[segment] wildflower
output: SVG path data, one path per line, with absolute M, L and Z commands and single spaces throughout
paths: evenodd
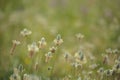
M 87 62 L 86 59 L 85 55 L 80 51 L 79 50 L 76 54 L 75 52 L 75 56 L 74 56 L 76 61 L 80 63 L 85 64 Z
M 79 33 L 74 36 L 76 36 L 78 40 L 80 40 L 84 38 L 84 35 L 80 33 Z
M 39 43 L 39 47 L 40 49 L 45 47 L 47 43 L 46 42 L 45 38 L 43 36 L 40 41 L 37 43 Z
M 48 59 L 49 61 L 52 56 L 52 53 L 51 52 L 47 52 L 49 53 L 45 54 L 46 60 L 45 58 L 45 62 L 48 62 Z
M 16 46 L 20 44 L 20 41 L 14 40 L 12 41 L 13 45 L 11 49 L 10 53 L 12 56 L 14 51 L 16 47 Z
M 107 48 L 109 49 L 106 49 L 106 53 L 110 54 L 114 53 L 113 52 L 111 48 Z
M 19 72 L 22 73 L 24 70 L 23 65 L 21 63 L 18 67 Z
M 30 75 L 26 74 L 23 75 L 23 80 L 31 80 Z
M 55 45 L 57 45 L 57 46 L 63 43 L 63 39 L 62 39 L 60 34 L 59 33 L 54 41 Z
M 20 32 L 21 35 L 25 37 L 26 36 L 30 35 L 32 33 L 29 29 L 28 31 L 26 28 L 24 29 Z
M 53 53 L 55 53 L 57 49 L 57 48 L 53 46 L 53 47 L 50 48 L 50 52 Z
M 107 70 L 103 72 L 107 75 L 105 76 L 112 76 L 113 72 L 113 70 Z
M 38 53 L 39 49 L 35 42 L 34 42 L 30 45 L 28 45 L 28 50 L 31 58 L 37 51 Z

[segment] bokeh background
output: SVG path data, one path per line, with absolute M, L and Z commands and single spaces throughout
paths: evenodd
M 84 34 L 85 36 L 84 40 L 82 41 L 84 42 L 79 45 L 85 46 L 89 46 L 92 54 L 97 56 L 99 61 L 99 57 L 103 51 L 107 48 L 116 48 L 120 49 L 120 0 L 0 0 L 0 80 L 8 80 L 8 79 L 11 74 L 13 70 L 13 67 L 19 64 L 23 64 L 29 73 L 37 73 L 30 69 L 30 63 L 31 63 L 29 58 L 27 58 L 27 52 L 28 54 L 27 48 L 25 44 L 28 44 L 33 42 L 34 41 L 39 41 L 41 37 L 45 37 L 48 44 L 49 45 L 51 45 L 51 43 L 56 36 L 57 34 L 61 34 L 64 41 L 63 45 L 61 47 L 61 51 L 58 51 L 61 55 L 63 50 L 73 51 L 76 50 L 76 46 L 77 44 L 75 38 L 75 34 L 80 33 Z M 19 38 L 19 34 L 22 29 L 26 28 L 32 31 L 33 33 L 29 37 L 25 39 L 24 45 L 17 47 L 15 51 L 15 55 L 11 57 L 9 52 L 12 46 L 12 40 L 17 39 Z M 59 65 L 57 66 L 56 71 L 57 72 L 55 76 L 62 76 L 64 72 L 60 72 L 59 70 L 64 70 L 63 63 L 59 61 Z M 48 74 L 44 69 L 44 65 L 37 74 L 47 75 Z

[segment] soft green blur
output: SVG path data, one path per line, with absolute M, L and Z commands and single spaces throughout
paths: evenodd
M 75 34 L 80 33 L 84 34 L 86 36 L 85 37 L 82 44 L 81 42 L 80 45 L 88 45 L 93 46 L 91 50 L 90 48 L 91 53 L 92 53 L 98 57 L 98 61 L 99 61 L 99 57 L 103 51 L 107 48 L 116 48 L 120 49 L 120 12 L 119 7 L 120 1 L 118 0 L 65 0 L 0 0 L 0 80 L 8 80 L 12 72 L 14 67 L 20 64 L 23 64 L 26 69 L 27 69 L 26 72 L 35 74 L 48 76 L 49 72 L 45 71 L 46 67 L 50 64 L 43 64 L 37 73 L 31 69 L 32 61 L 28 58 L 27 57 L 28 53 L 27 49 L 26 44 L 30 44 L 34 41 L 37 41 L 41 39 L 41 37 L 45 37 L 47 42 L 49 46 L 47 47 L 48 49 L 44 51 L 43 52 L 47 53 L 50 45 L 54 42 L 53 41 L 57 34 L 61 34 L 64 41 L 63 45 L 60 48 L 60 52 L 58 49 L 58 54 L 63 54 L 63 50 L 74 52 L 77 48 L 76 47 L 78 43 L 75 39 Z M 24 29 L 25 28 L 26 28 L 32 31 L 32 35 L 31 35 L 27 38 L 25 38 L 22 46 L 18 46 L 15 51 L 14 56 L 11 56 L 9 52 L 12 46 L 12 40 L 20 38 L 19 37 L 20 31 Z M 56 67 L 55 77 L 61 77 L 65 75 L 64 71 L 64 67 L 62 61 L 58 61 L 57 63 L 56 61 L 57 69 Z M 39 54 L 41 53 L 40 51 Z

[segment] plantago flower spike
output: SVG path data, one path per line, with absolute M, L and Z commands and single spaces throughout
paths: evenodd
M 32 33 L 29 29 L 28 31 L 26 28 L 24 29 L 20 32 L 21 35 L 25 37 L 26 36 L 30 35 Z
M 47 43 L 46 42 L 45 38 L 43 36 L 40 41 L 38 43 L 39 48 L 41 49 L 45 47 Z
M 59 33 L 54 41 L 55 45 L 59 46 L 59 45 L 63 43 L 63 39 L 62 39 L 60 34 Z
M 30 57 L 33 57 L 34 54 L 39 51 L 39 49 L 35 42 L 34 42 L 30 45 L 28 45 L 28 49 Z
M 13 45 L 11 49 L 10 54 L 13 55 L 14 51 L 16 47 L 16 46 L 20 44 L 20 41 L 14 40 L 12 41 Z
M 10 80 L 21 80 L 21 78 L 19 74 L 19 70 L 16 68 L 14 68 L 14 73 L 10 76 Z
M 49 53 L 45 54 L 46 60 L 45 58 L 45 62 L 48 62 L 52 56 L 52 53 L 51 52 L 47 52 Z
M 53 53 L 55 53 L 57 49 L 57 48 L 53 46 L 53 47 L 50 48 L 50 52 Z
M 74 56 L 77 63 L 78 62 L 82 64 L 86 63 L 86 58 L 84 54 L 80 51 L 74 54 L 76 55 Z

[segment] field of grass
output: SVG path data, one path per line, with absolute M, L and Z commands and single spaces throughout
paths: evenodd
M 120 80 L 120 9 L 119 11 L 120 4 L 120 0 L 61 0 L 0 0 L 0 80 Z

